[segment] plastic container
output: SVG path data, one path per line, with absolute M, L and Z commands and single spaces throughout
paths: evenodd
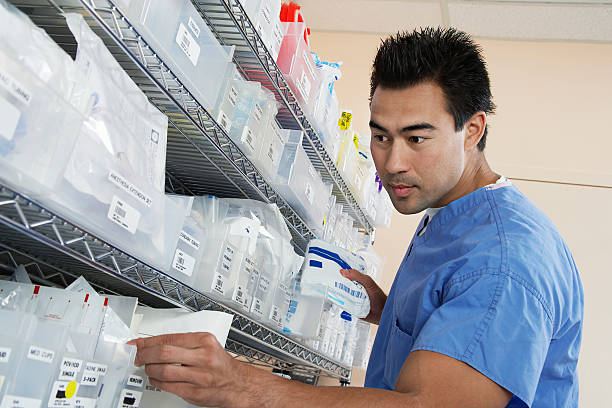
M 266 105 L 269 101 L 258 82 L 244 82 L 241 87 L 237 104 L 229 135 L 234 142 L 249 159 L 256 157 L 260 150 L 263 142 L 263 133 L 267 124 L 264 115 Z
M 233 57 L 233 48 L 221 46 L 208 27 L 190 0 L 167 0 L 163 1 L 145 0 L 132 0 L 127 13 L 128 18 L 156 53 L 168 66 L 200 104 L 206 109 L 210 111 L 215 105 L 227 67 Z
M 304 220 L 311 229 L 318 233 L 323 232 L 323 222 L 326 215 L 326 209 L 332 186 L 324 184 L 319 173 L 314 168 L 301 144 L 303 133 L 299 131 L 291 131 L 283 152 L 278 171 L 277 178 L 273 183 L 275 188 L 292 207 Z
M 315 89 L 314 88 L 318 81 L 314 60 L 308 45 L 305 40 L 306 26 L 304 23 L 283 23 L 285 33 L 277 61 L 277 64 L 292 89 L 300 105 L 307 113 L 312 111 L 314 100 Z
M 230 63 L 224 78 L 220 93 L 213 111 L 213 115 L 216 119 L 217 123 L 229 134 L 231 128 L 234 115 L 238 101 L 239 93 L 242 88 L 242 84 L 244 81 L 238 72 L 234 64 Z
M 275 34 L 275 29 L 279 30 L 280 22 L 281 0 L 243 0 L 241 2 L 256 30 L 259 34 L 266 47 L 270 52 L 275 60 L 281 45 L 278 45 L 278 30 Z M 282 44 L 282 33 L 280 39 Z

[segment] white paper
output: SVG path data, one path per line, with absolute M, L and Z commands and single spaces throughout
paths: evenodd
M 222 346 L 224 346 L 228 336 L 233 317 L 233 315 L 227 313 L 215 311 L 210 311 L 190 312 L 181 308 L 173 309 L 156 309 L 138 305 L 136 313 L 142 315 L 142 320 L 137 330 L 137 335 L 141 337 L 146 337 L 176 333 L 204 332 L 208 332 L 214 335 Z
M 188 276 L 192 276 L 195 264 L 195 259 L 181 250 L 182 249 L 177 249 L 173 260 L 172 267 L 176 270 Z
M 128 231 L 133 235 L 135 233 L 140 219 L 140 212 L 114 195 L 107 215 L 109 219 Z
M 196 67 L 200 53 L 200 48 L 196 41 L 193 37 L 187 30 L 181 22 L 176 38 L 176 42 L 192 63 Z

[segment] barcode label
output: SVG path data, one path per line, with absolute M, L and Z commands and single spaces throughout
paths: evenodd
M 60 408 L 73 407 L 73 399 L 76 395 L 78 391 L 78 384 L 74 381 L 55 381 L 52 387 L 47 406 L 49 408 Z
M 263 309 L 263 303 L 259 298 L 255 297 L 254 296 L 251 311 L 254 315 L 255 315 L 260 318 L 263 317 L 263 312 L 262 307 Z
M 233 107 L 235 107 L 237 103 L 238 97 L 238 92 L 234 86 L 230 86 L 229 92 L 228 95 L 228 100 Z
M 27 357 L 30 359 L 40 361 L 46 363 L 52 363 L 55 355 L 54 351 L 46 349 L 37 346 L 31 345 L 28 351 Z
M 172 267 L 176 270 L 188 276 L 192 276 L 195 264 L 195 259 L 181 250 L 177 248 L 174 258 Z
M 222 295 L 225 295 L 225 278 L 222 274 L 218 273 L 216 273 L 213 279 L 211 290 L 218 293 Z
M 199 38 L 200 33 L 200 29 L 199 27 L 193 19 L 192 17 L 189 17 L 188 25 L 191 30 L 197 39 L 198 38 Z
M 270 320 L 271 320 L 277 324 L 277 325 L 281 325 L 282 324 L 280 316 L 280 310 L 276 305 L 272 305 L 270 316 Z
M 242 142 L 246 143 L 249 148 L 254 152 L 255 150 L 254 137 L 252 132 L 249 127 L 245 126 L 242 137 Z
M 176 38 L 176 42 L 194 66 L 196 66 L 199 58 L 200 51 L 200 47 L 190 33 L 188 32 L 183 23 L 180 23 Z
M 314 200 L 314 195 L 310 183 L 306 183 L 305 194 L 307 199 L 310 204 L 313 204 Z
M 140 217 L 140 213 L 128 204 L 124 202 L 116 196 L 113 196 L 107 217 L 112 221 L 128 231 L 133 235 L 136 231 Z
M 186 231 L 182 230 L 179 235 L 179 239 L 181 240 L 196 250 L 199 250 L 201 245 L 199 241 L 188 233 Z
M 257 122 L 260 122 L 263 114 L 263 111 L 260 105 L 258 104 L 256 104 L 254 110 L 254 117 Z
M 232 123 L 228 116 L 221 110 L 220 109 L 217 121 L 221 128 L 225 130 L 227 132 L 226 133 L 230 131 L 231 127 L 231 123 Z

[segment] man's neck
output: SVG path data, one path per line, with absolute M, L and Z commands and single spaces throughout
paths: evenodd
M 436 203 L 435 207 L 442 207 L 480 188 L 496 182 L 501 176 L 492 171 L 483 153 L 478 151 L 467 164 L 458 182 L 448 194 L 443 197 L 443 199 Z

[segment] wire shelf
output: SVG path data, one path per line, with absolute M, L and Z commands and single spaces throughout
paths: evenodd
M 283 128 L 304 130 L 305 134 L 303 146 L 312 162 L 314 167 L 320 172 L 324 180 L 333 184 L 333 193 L 337 198 L 337 202 L 343 204 L 355 219 L 360 229 L 368 234 L 372 234 L 374 229 L 355 199 L 326 150 L 321 140 L 306 117 L 295 96 L 277 65 L 258 34 L 239 0 L 191 0 L 222 45 L 235 46 L 234 61 L 247 79 L 259 82 L 274 93 L 281 104 L 281 108 L 277 117 Z
M 344 380 L 350 378 L 350 369 L 313 351 L 293 340 L 256 322 L 248 317 L 229 308 L 184 284 L 145 264 L 57 216 L 43 206 L 7 187 L 0 183 L 0 265 L 11 267 L 23 264 L 33 280 L 45 284 L 65 287 L 78 277 L 83 276 L 102 292 L 138 297 L 141 303 L 154 307 L 180 307 L 194 311 L 213 310 L 234 314 L 227 350 L 275 368 L 286 370 L 290 367 L 307 372 L 321 371 L 321 375 L 328 376 Z

